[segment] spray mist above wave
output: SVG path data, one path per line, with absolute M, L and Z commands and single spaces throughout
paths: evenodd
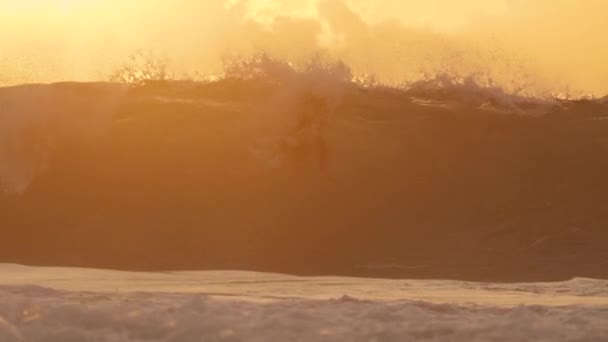
M 206 73 L 221 71 L 221 58 L 225 53 L 247 55 L 263 50 L 282 60 L 304 60 L 320 51 L 350 66 L 355 74 L 369 74 L 389 83 L 413 82 L 443 72 L 463 79 L 475 73 L 492 77 L 492 83 L 511 93 L 517 92 L 521 84 L 534 96 L 550 93 L 565 95 L 560 97 L 575 98 L 590 93 L 603 96 L 608 93 L 605 40 L 606 24 L 603 15 L 607 9 L 604 2 L 591 1 L 582 6 L 570 0 L 524 2 L 499 0 L 454 2 L 445 0 L 435 0 L 428 3 L 419 1 L 317 0 L 297 0 L 153 1 L 135 0 L 120 4 L 91 0 L 85 5 L 71 4 L 69 17 L 61 10 L 53 12 L 48 7 L 32 4 L 25 6 L 0 4 L 0 38 L 6 34 L 0 59 L 0 83 L 9 84 L 67 81 L 96 81 L 108 74 L 136 48 L 149 49 L 167 55 L 175 64 L 173 70 L 179 74 L 196 70 Z M 23 39 L 15 40 L 10 36 L 19 31 Z M 135 18 L 128 13 L 139 13 Z
M 152 81 L 186 81 L 208 83 L 230 80 L 272 82 L 285 86 L 324 92 L 352 87 L 374 90 L 387 90 L 401 92 L 404 96 L 435 100 L 452 101 L 470 105 L 496 105 L 507 111 L 519 111 L 517 104 L 555 105 L 563 102 L 584 100 L 604 102 L 606 98 L 599 98 L 593 95 L 574 91 L 566 88 L 559 91 L 540 88 L 533 76 L 522 68 L 514 68 L 512 77 L 507 85 L 488 69 L 464 72 L 448 65 L 422 69 L 417 77 L 398 81 L 384 80 L 374 74 L 356 73 L 347 63 L 323 54 L 318 54 L 311 58 L 297 62 L 281 59 L 264 52 L 244 57 L 224 58 L 222 72 L 207 74 L 196 72 L 188 74 L 180 74 L 172 72 L 169 60 L 140 51 L 130 57 L 130 62 L 117 69 L 108 79 L 112 82 L 124 83 L 134 86 L 140 86 Z

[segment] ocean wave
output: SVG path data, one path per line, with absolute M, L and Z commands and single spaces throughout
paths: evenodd
M 24 132 L 32 127 L 69 126 L 69 130 L 82 132 L 82 136 L 95 135 L 109 127 L 122 108 L 134 102 L 163 105 L 180 104 L 202 111 L 224 111 L 230 108 L 256 118 L 251 120 L 268 121 L 270 116 L 284 125 L 306 106 L 316 101 L 323 105 L 324 116 L 339 110 L 345 112 L 369 112 L 365 115 L 398 116 L 400 112 L 428 112 L 431 107 L 437 112 L 450 111 L 456 114 L 464 111 L 505 113 L 527 115 L 565 114 L 601 120 L 608 116 L 607 98 L 577 97 L 572 98 L 567 95 L 547 94 L 536 96 L 526 92 L 510 93 L 495 85 L 485 77 L 476 74 L 465 76 L 442 72 L 414 81 L 397 84 L 384 84 L 367 75 L 354 75 L 346 64 L 317 57 L 297 65 L 262 54 L 247 58 L 235 59 L 225 62 L 224 72 L 216 75 L 192 77 L 186 76 L 182 81 L 169 73 L 162 61 L 152 60 L 122 67 L 110 79 L 120 83 L 62 83 L 47 85 L 29 85 L 0 88 L 0 104 L 3 141 L 2 145 L 0 179 L 5 191 L 22 193 L 32 180 L 46 165 L 43 154 L 34 157 L 24 149 Z M 39 149 L 44 149 L 53 138 L 48 136 L 40 143 Z
M 240 268 L 273 271 L 426 277 L 432 276 L 511 279 L 528 259 L 540 263 L 521 278 L 560 279 L 576 276 L 604 277 L 606 268 L 593 260 L 605 260 L 604 205 L 608 199 L 606 126 L 608 115 L 606 99 L 583 98 L 572 99 L 509 93 L 473 77 L 438 75 L 406 85 L 383 84 L 353 74 L 346 64 L 317 59 L 295 66 L 263 55 L 227 66 L 225 73 L 209 80 L 146 80 L 130 85 L 115 83 L 64 83 L 0 88 L 0 212 L 7 225 L 0 258 L 7 261 L 129 268 Z M 398 268 L 369 268 L 360 265 L 406 265 Z M 19 249 L 15 246 L 31 245 L 30 236 L 36 236 L 32 249 Z M 318 265 L 311 260 L 330 260 Z M 450 258 L 452 266 L 440 262 Z

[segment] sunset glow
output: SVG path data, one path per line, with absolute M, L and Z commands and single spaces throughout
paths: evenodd
M 1 0 L 0 5 L 0 38 L 4 42 L 0 60 L 0 82 L 7 84 L 69 80 L 103 80 L 135 51 L 150 51 L 170 61 L 172 69 L 180 73 L 211 73 L 220 70 L 223 57 L 231 55 L 246 55 L 262 51 L 290 60 L 298 60 L 319 53 L 328 54 L 347 63 L 357 73 L 373 74 L 386 81 L 399 82 L 417 78 L 421 69 L 449 64 L 460 71 L 486 69 L 508 89 L 516 81 L 513 69 L 523 70 L 534 79 L 536 91 L 571 91 L 576 93 L 601 95 L 608 92 L 607 46 L 603 42 L 608 27 L 603 15 L 608 9 L 605 1 L 587 1 L 584 7 L 571 0 L 529 2 L 512 0 L 424 1 L 371 1 L 361 0 L 339 1 L 242 0 L 218 1 L 194 1 L 130 0 L 121 2 L 54 0 Z
M 608 341 L 608 0 L 0 0 L 0 342 L 98 341 L 103 342 L 355 342 Z

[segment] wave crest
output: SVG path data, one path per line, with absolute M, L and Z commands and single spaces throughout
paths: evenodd
M 438 68 L 422 71 L 417 78 L 398 82 L 381 80 L 373 74 L 356 74 L 347 63 L 322 55 L 318 55 L 298 63 L 276 58 L 265 52 L 244 57 L 228 58 L 223 59 L 223 71 L 219 73 L 203 74 L 196 72 L 179 76 L 169 71 L 170 67 L 167 60 L 141 53 L 132 57 L 130 63 L 121 67 L 110 77 L 110 81 L 139 86 L 152 82 L 165 81 L 185 81 L 205 83 L 251 81 L 277 85 L 289 89 L 324 94 L 330 97 L 343 94 L 345 89 L 350 88 L 401 92 L 404 96 L 434 100 L 447 101 L 472 106 L 496 107 L 502 111 L 513 112 L 522 112 L 534 107 L 537 113 L 540 107 L 545 109 L 562 105 L 567 102 L 586 101 L 605 103 L 608 97 L 598 98 L 591 94 L 585 94 L 565 89 L 561 91 L 539 91 L 532 77 L 523 70 L 514 70 L 515 75 L 506 88 L 490 70 L 464 73 L 453 68 Z

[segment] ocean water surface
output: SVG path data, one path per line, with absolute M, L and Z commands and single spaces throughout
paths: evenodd
M 0 271 L 0 340 L 8 342 L 21 341 L 341 341 L 605 341 L 608 336 L 608 281 L 579 278 L 564 282 L 530 283 L 483 283 L 443 280 L 397 280 L 338 277 L 301 277 L 278 274 L 234 271 L 207 271 L 143 273 L 76 268 L 49 268 L 2 264 Z

